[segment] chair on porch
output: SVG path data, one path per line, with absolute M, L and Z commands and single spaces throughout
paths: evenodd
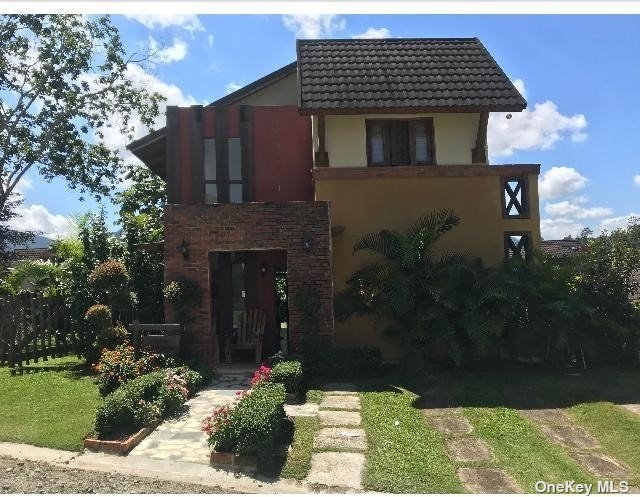
M 262 356 L 262 342 L 266 321 L 266 312 L 259 309 L 252 309 L 250 310 L 242 311 L 239 317 L 237 336 L 233 337 L 232 335 L 226 335 L 225 354 L 225 363 L 231 363 L 232 350 L 255 350 L 255 362 L 260 364 Z

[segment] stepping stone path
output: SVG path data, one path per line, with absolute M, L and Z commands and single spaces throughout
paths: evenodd
M 313 443 L 314 449 L 323 452 L 316 452 L 312 455 L 311 468 L 305 483 L 313 487 L 324 487 L 336 489 L 355 490 L 362 490 L 362 474 L 365 463 L 365 456 L 362 452 L 367 450 L 367 441 L 365 432 L 360 426 L 361 422 L 360 409 L 360 400 L 356 386 L 351 383 L 335 383 L 326 385 L 322 388 L 326 393 L 319 407 L 319 420 L 322 427 L 315 435 Z
M 450 456 L 460 467 L 457 473 L 460 480 L 468 492 L 476 493 L 521 493 L 521 489 L 515 481 L 501 469 L 489 467 L 464 467 L 470 463 L 482 463 L 486 466 L 493 464 L 494 457 L 490 447 L 483 441 L 472 435 L 473 427 L 466 418 L 461 408 L 453 407 L 454 401 L 446 391 L 438 387 L 434 387 L 424 393 L 418 402 L 421 409 L 428 423 L 445 437 L 445 448 Z
M 155 430 L 129 453 L 133 456 L 140 456 L 158 460 L 165 460 L 197 463 L 208 465 L 210 450 L 206 442 L 205 436 L 201 430 L 202 421 L 215 407 L 233 402 L 237 391 L 249 387 L 252 373 L 238 371 L 225 374 L 215 377 L 210 386 L 202 390 L 185 404 L 188 409 L 184 414 L 177 418 L 167 419 Z
M 551 441 L 564 447 L 568 450 L 570 456 L 590 473 L 603 478 L 624 478 L 629 476 L 629 470 L 617 460 L 603 453 L 597 441 L 582 428 L 576 425 L 572 419 L 561 409 L 528 409 L 519 411 L 521 415 L 533 423 L 543 435 Z

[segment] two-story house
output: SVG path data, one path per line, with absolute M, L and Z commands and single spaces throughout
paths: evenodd
M 527 103 L 478 39 L 443 39 L 298 40 L 296 61 L 204 107 L 167 107 L 166 127 L 130 144 L 129 149 L 167 182 L 168 202 L 165 211 L 165 282 L 184 276 L 197 282 L 203 290 L 201 305 L 195 312 L 185 344 L 187 352 L 214 363 L 219 358 L 219 338 L 235 329 L 234 316 L 243 310 L 257 308 L 268 312 L 263 351 L 265 356 L 277 350 L 279 341 L 294 351 L 304 335 L 304 301 L 313 297 L 316 308 L 314 332 L 339 345 L 378 345 L 386 358 L 400 357 L 401 350 L 368 319 L 352 319 L 345 323 L 334 323 L 332 298 L 367 255 L 351 253 L 354 244 L 363 234 L 384 229 L 404 230 L 422 214 L 449 207 L 462 219 L 460 225 L 442 239 L 441 250 L 463 251 L 493 266 L 514 255 L 528 257 L 540 240 L 537 184 L 539 165 L 488 165 L 487 125 L 490 112 L 520 112 Z M 289 315 L 282 311 L 285 290 Z

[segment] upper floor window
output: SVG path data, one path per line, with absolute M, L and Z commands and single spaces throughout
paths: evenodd
M 242 152 L 240 138 L 233 137 L 227 139 L 227 155 L 228 163 L 225 170 L 220 171 L 217 161 L 216 142 L 215 138 L 209 138 L 204 140 L 204 173 L 205 203 L 209 204 L 229 201 L 233 203 L 243 203 Z
M 368 166 L 432 165 L 435 163 L 433 125 L 432 119 L 422 119 L 402 120 L 398 119 L 388 120 L 366 120 L 367 150 L 367 158 Z

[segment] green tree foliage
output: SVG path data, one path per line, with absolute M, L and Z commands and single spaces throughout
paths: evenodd
M 108 16 L 56 15 L 1 15 L 0 20 L 0 265 L 6 259 L 13 245 L 25 243 L 33 237 L 32 233 L 20 234 L 8 228 L 8 222 L 15 214 L 15 207 L 21 202 L 14 192 L 26 173 L 35 168 L 44 179 L 64 178 L 71 188 L 101 196 L 109 194 L 121 180 L 125 165 L 117 151 L 108 149 L 102 142 L 105 132 L 118 132 L 129 139 L 133 137 L 135 117 L 148 127 L 153 125 L 162 96 L 148 91 L 133 77 L 147 58 L 147 54 L 126 55 L 119 34 Z
M 447 356 L 459 365 L 486 357 L 584 368 L 598 364 L 619 365 L 638 365 L 640 322 L 638 300 L 638 281 L 633 275 L 640 275 L 640 227 L 637 221 L 626 230 L 620 230 L 591 239 L 580 256 L 568 262 L 556 260 L 539 254 L 534 264 L 512 259 L 499 268 L 488 268 L 459 254 L 434 255 L 434 248 L 439 239 L 460 222 L 451 212 L 445 210 L 420 218 L 405 234 L 387 230 L 366 235 L 354 246 L 354 253 L 365 249 L 378 255 L 374 261 L 360 267 L 348 281 L 346 288 L 335 297 L 336 318 L 343 321 L 353 315 L 372 315 L 387 326 L 388 331 L 405 339 L 410 352 L 420 360 L 437 361 Z
M 131 186 L 116 196 L 116 202 L 120 207 L 120 217 L 119 222 L 122 227 L 125 246 L 123 260 L 130 275 L 132 288 L 136 296 L 138 304 L 137 318 L 143 322 L 163 322 L 163 262 L 164 258 L 163 243 L 163 209 L 166 202 L 166 189 L 164 181 L 145 167 L 132 167 L 127 177 L 133 182 Z
M 9 293 L 14 295 L 24 291 L 38 293 L 47 296 L 53 296 L 58 295 L 62 292 L 60 286 L 62 273 L 60 265 L 49 261 L 20 261 L 8 272 L 2 283 L 2 288 Z
M 591 330 L 593 337 L 593 347 L 598 361 L 606 362 L 616 357 L 619 364 L 638 364 L 640 351 L 640 219 L 632 218 L 627 228 L 613 231 L 588 240 L 585 249 L 570 263 L 575 276 L 570 285 L 580 290 L 586 301 L 595 309 L 594 320 Z

